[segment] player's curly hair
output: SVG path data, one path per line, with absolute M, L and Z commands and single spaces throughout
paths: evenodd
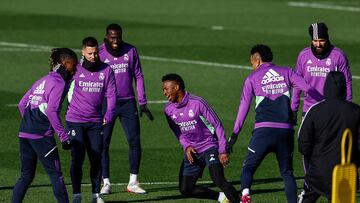
M 50 70 L 56 66 L 58 64 L 62 64 L 63 61 L 67 59 L 72 59 L 76 61 L 78 60 L 77 57 L 76 53 L 72 50 L 68 48 L 53 48 L 51 51 L 51 53 L 49 59 Z
M 178 84 L 180 89 L 183 90 L 185 90 L 185 85 L 183 80 L 181 76 L 175 73 L 171 73 L 164 75 L 162 78 L 162 82 L 169 81 L 174 81 Z
M 265 62 L 271 62 L 273 59 L 273 54 L 270 47 L 266 45 L 260 44 L 258 44 L 254 46 L 251 50 L 251 55 L 255 55 L 253 54 L 258 53 L 260 56 L 262 61 Z

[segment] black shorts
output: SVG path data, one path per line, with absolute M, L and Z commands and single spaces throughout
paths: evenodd
M 194 161 L 192 165 L 188 160 L 186 155 L 184 155 L 183 162 L 182 176 L 190 176 L 197 175 L 201 176 L 205 167 L 205 166 L 209 166 L 213 164 L 220 164 L 220 161 L 218 157 L 219 154 L 217 149 L 213 147 L 214 148 L 210 148 L 205 151 L 204 152 L 195 154 Z

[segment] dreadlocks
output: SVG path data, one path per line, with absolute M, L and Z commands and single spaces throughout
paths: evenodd
M 53 48 L 51 51 L 51 53 L 49 59 L 50 70 L 53 70 L 54 67 L 59 64 L 62 64 L 63 61 L 67 59 L 72 59 L 76 61 L 77 61 L 77 56 L 75 52 L 68 48 Z

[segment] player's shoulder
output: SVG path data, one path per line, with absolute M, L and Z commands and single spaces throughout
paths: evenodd
M 306 47 L 304 48 L 299 52 L 298 57 L 304 56 L 310 54 L 312 54 L 311 47 Z
M 170 111 L 171 112 L 174 107 L 175 109 L 175 104 L 169 101 L 165 104 L 163 111 L 164 109 L 164 112 L 166 115 L 170 115 Z
M 208 102 L 206 100 L 199 96 L 195 95 L 189 93 L 188 97 L 189 99 L 189 103 L 190 101 L 193 105 L 195 104 L 199 105 L 203 105 L 208 106 Z
M 123 43 L 123 47 L 130 49 L 136 49 L 136 47 L 132 44 L 124 41 Z
M 335 46 L 334 46 L 332 50 L 333 53 L 341 56 L 346 56 L 345 52 L 339 48 Z
M 56 84 L 65 84 L 65 82 L 61 75 L 59 73 L 55 72 L 48 72 L 50 73 L 42 78 L 42 79 L 53 83 Z
M 106 52 L 105 43 L 101 43 L 103 44 L 100 44 L 98 48 L 99 52 L 100 53 L 104 52 L 105 50 Z

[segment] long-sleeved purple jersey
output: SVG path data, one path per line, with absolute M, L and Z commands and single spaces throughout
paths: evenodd
M 223 126 L 217 115 L 204 99 L 190 94 L 187 91 L 181 103 L 175 103 L 169 102 L 165 107 L 164 112 L 170 127 L 183 147 L 184 151 L 185 151 L 187 147 L 192 146 L 199 154 L 212 147 L 218 148 L 218 153 L 225 153 L 226 143 L 226 139 Z
M 62 142 L 68 139 L 68 135 L 65 131 L 60 118 L 61 105 L 68 90 L 67 85 L 59 73 L 51 72 L 48 75 L 35 82 L 22 98 L 18 105 L 19 110 L 22 118 L 20 128 L 19 137 L 33 139 L 38 139 L 47 136 L 53 136 L 55 130 Z
M 327 75 L 330 71 L 338 71 L 343 72 L 346 80 L 347 91 L 347 95 L 346 99 L 351 102 L 352 98 L 352 78 L 349 65 L 348 60 L 344 52 L 342 52 L 339 48 L 333 47 L 328 57 L 321 59 L 316 58 L 312 52 L 310 47 L 309 47 L 302 50 L 299 54 L 297 59 L 296 68 L 296 73 L 304 78 L 307 83 L 313 87 L 319 92 L 323 94 L 324 85 Z M 292 96 L 291 107 L 293 111 L 297 111 L 299 107 L 300 101 L 301 90 L 294 88 Z M 303 112 L 307 112 L 308 110 L 316 101 L 311 95 L 305 94 L 303 109 Z
M 142 105 L 147 103 L 145 91 L 144 79 L 141 67 L 138 53 L 135 47 L 130 44 L 123 42 L 121 46 L 121 56 L 117 57 L 110 54 L 106 49 L 105 44 L 102 44 L 99 48 L 99 52 L 100 60 L 107 64 L 111 66 L 115 75 L 116 84 L 117 88 L 117 94 L 116 92 L 117 99 L 128 99 L 135 98 L 135 94 L 133 88 L 133 79 L 135 79 L 136 88 L 137 92 L 138 100 L 138 104 Z
M 115 108 L 116 96 L 116 87 L 115 83 L 114 74 L 110 67 L 106 63 L 102 63 L 98 71 L 92 72 L 82 67 L 81 63 L 78 63 L 77 67 L 77 71 L 73 78 L 68 95 L 69 106 L 66 115 L 66 120 L 72 122 L 102 122 L 103 118 L 108 122 L 112 120 Z M 103 117 L 102 110 L 102 105 L 105 96 L 107 99 L 107 109 L 105 114 Z
M 289 129 L 293 128 L 290 104 L 290 91 L 293 86 L 298 88 L 312 95 L 318 101 L 322 100 L 323 98 L 321 94 L 313 88 L 306 84 L 305 80 L 292 71 L 292 69 L 287 67 L 281 67 L 277 66 L 272 63 L 265 63 L 257 67 L 259 68 L 247 77 L 244 83 L 238 112 L 233 131 L 236 134 L 240 133 L 250 107 L 252 99 L 255 95 L 256 101 L 255 110 L 256 114 L 255 121 L 255 129 L 261 127 L 282 128 Z

